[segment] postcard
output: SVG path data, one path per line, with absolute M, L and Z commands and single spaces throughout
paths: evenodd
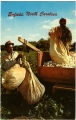
M 1 119 L 27 119 L 39 119 L 43 120 L 47 119 L 51 120 L 52 119 L 75 119 L 75 68 L 76 66 L 75 61 L 76 53 L 75 49 L 76 41 L 76 33 L 75 35 L 76 27 L 76 18 L 75 1 L 1 1 L 1 20 L 0 18 L 1 25 L 1 50 L 0 54 L 1 64 L 1 89 L 0 93 L 1 97 Z

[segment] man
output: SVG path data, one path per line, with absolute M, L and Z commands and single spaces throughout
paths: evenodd
M 11 41 L 7 41 L 5 44 L 6 49 L 7 53 L 5 53 L 2 60 L 3 60 L 3 70 L 5 71 L 9 69 L 15 65 L 16 63 L 20 64 L 20 60 L 18 59 L 22 58 L 22 54 L 18 54 L 18 52 L 13 51 L 14 42 L 13 44 Z
M 72 39 L 72 35 L 71 32 L 67 26 L 66 28 L 66 19 L 65 18 L 61 18 L 59 21 L 60 26 L 58 26 L 52 29 L 54 29 L 54 34 L 52 35 L 53 32 L 50 30 L 49 35 L 50 37 L 54 35 L 57 39 L 62 41 L 67 50 L 68 55 L 69 53 L 69 48 L 71 44 Z
M 3 56 L 4 66 L 5 73 L 4 74 L 2 78 L 3 84 L 2 84 L 5 88 L 9 89 L 7 88 L 10 88 L 11 91 L 16 85 L 17 90 L 21 93 L 24 99 L 28 101 L 27 102 L 30 104 L 33 104 L 37 102 L 43 95 L 45 91 L 45 87 L 41 84 L 37 77 L 36 77 L 32 71 L 32 70 L 29 63 L 28 62 L 27 60 L 26 62 L 26 57 L 23 55 L 13 51 L 13 43 L 11 41 L 7 41 L 9 42 L 6 42 L 5 46 L 6 46 L 7 53 Z M 22 62 L 22 67 L 20 66 L 16 67 L 17 68 L 13 67 L 15 64 L 19 64 L 21 65 L 20 60 L 18 59 L 22 58 L 23 64 Z M 25 68 L 24 69 L 23 72 L 21 72 L 21 68 Z M 7 95 L 9 93 L 8 89 L 7 92 L 6 91 Z M 19 85 L 17 84 L 18 82 L 19 84 Z M 13 69 L 12 71 L 10 70 Z
M 69 45 L 71 45 L 72 37 L 71 31 L 70 31 L 68 27 L 66 27 L 66 19 L 65 18 L 61 18 L 59 22 L 60 23 L 60 27 L 62 31 L 62 35 L 61 38 L 60 38 L 67 49 L 68 53 L 69 51 Z
M 62 34 L 61 39 L 63 42 L 66 47 L 66 45 L 69 41 L 71 44 L 72 39 L 72 35 L 71 32 L 67 26 L 66 28 L 66 19 L 62 18 L 61 18 L 59 22 L 60 23 L 60 27 L 62 31 Z
M 14 42 L 13 44 L 11 41 L 7 41 L 5 44 L 5 47 L 7 52 L 3 55 L 2 60 L 3 60 L 2 63 L 3 61 L 2 68 L 5 72 L 6 71 L 8 70 L 16 64 L 17 64 L 21 65 L 20 61 L 20 57 L 21 59 L 23 55 L 18 53 L 18 52 L 13 51 Z M 7 94 L 11 93 L 7 90 L 6 93 Z
M 71 45 L 72 37 L 72 35 L 68 27 L 66 27 L 66 19 L 62 18 L 61 18 L 59 22 L 60 24 L 60 26 L 55 27 L 51 29 L 49 33 L 50 39 L 50 55 L 53 61 L 59 64 L 69 64 L 69 45 Z

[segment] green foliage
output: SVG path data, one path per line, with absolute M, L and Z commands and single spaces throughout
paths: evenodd
M 49 45 L 48 40 L 44 40 L 42 37 L 38 42 L 34 41 L 30 42 L 30 43 L 39 49 L 43 51 L 47 51 L 49 49 Z M 14 46 L 14 50 L 17 51 L 17 50 L 20 51 L 24 51 L 29 52 L 27 51 L 33 50 L 27 46 L 23 44 L 21 45 L 16 45 Z M 1 50 L 5 51 L 3 50 L 5 50 L 5 46 L 3 45 L 1 45 Z
M 60 118 L 61 112 L 60 114 L 60 109 L 59 104 L 56 104 L 58 103 L 54 100 L 53 99 L 50 95 L 50 97 L 46 94 L 44 94 L 43 98 L 37 103 L 34 105 L 28 105 L 26 101 L 24 101 L 22 97 L 19 93 L 15 93 L 15 91 L 13 92 L 9 95 L 3 95 L 2 93 L 2 109 L 1 114 L 2 112 L 2 118 L 10 118 L 10 119 L 20 116 L 26 116 L 26 117 L 31 119 L 32 118 L 41 119 L 39 118 L 49 119 L 56 118 Z
M 44 40 L 43 38 L 39 40 L 36 47 L 37 47 L 43 51 L 45 51 L 49 50 L 49 44 L 48 40 Z
M 31 41 L 33 42 L 29 42 L 33 45 L 36 46 L 37 44 L 37 42 L 35 41 Z

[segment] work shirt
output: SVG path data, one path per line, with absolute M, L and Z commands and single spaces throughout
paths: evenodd
M 72 36 L 72 34 L 68 27 L 64 26 L 61 26 L 62 34 L 61 39 L 65 46 L 68 44 L 66 43 L 70 43 L 71 46 Z
M 18 55 L 18 52 L 13 51 L 11 55 L 11 53 L 5 53 L 3 57 L 3 70 L 5 70 L 5 71 L 9 69 L 15 65 L 16 64 L 20 62 L 18 61 L 17 63 L 16 59 Z
M 50 48 L 49 51 L 52 61 L 56 62 L 58 64 L 68 64 L 69 62 L 69 57 L 67 53 L 67 50 L 62 41 L 60 38 L 61 38 L 62 34 L 61 28 L 58 26 L 59 27 L 52 28 L 49 33 L 51 34 L 49 34 L 50 36 L 50 42 L 49 40 L 50 44 Z

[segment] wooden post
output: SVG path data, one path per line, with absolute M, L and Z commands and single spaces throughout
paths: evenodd
M 43 66 L 42 65 L 43 52 L 38 52 L 37 57 L 37 67 Z
M 27 40 L 20 38 L 22 37 L 18 37 L 18 41 L 22 42 L 22 43 L 27 45 L 27 46 L 31 48 L 37 52 L 41 52 L 41 51 L 30 43 L 26 41 Z

